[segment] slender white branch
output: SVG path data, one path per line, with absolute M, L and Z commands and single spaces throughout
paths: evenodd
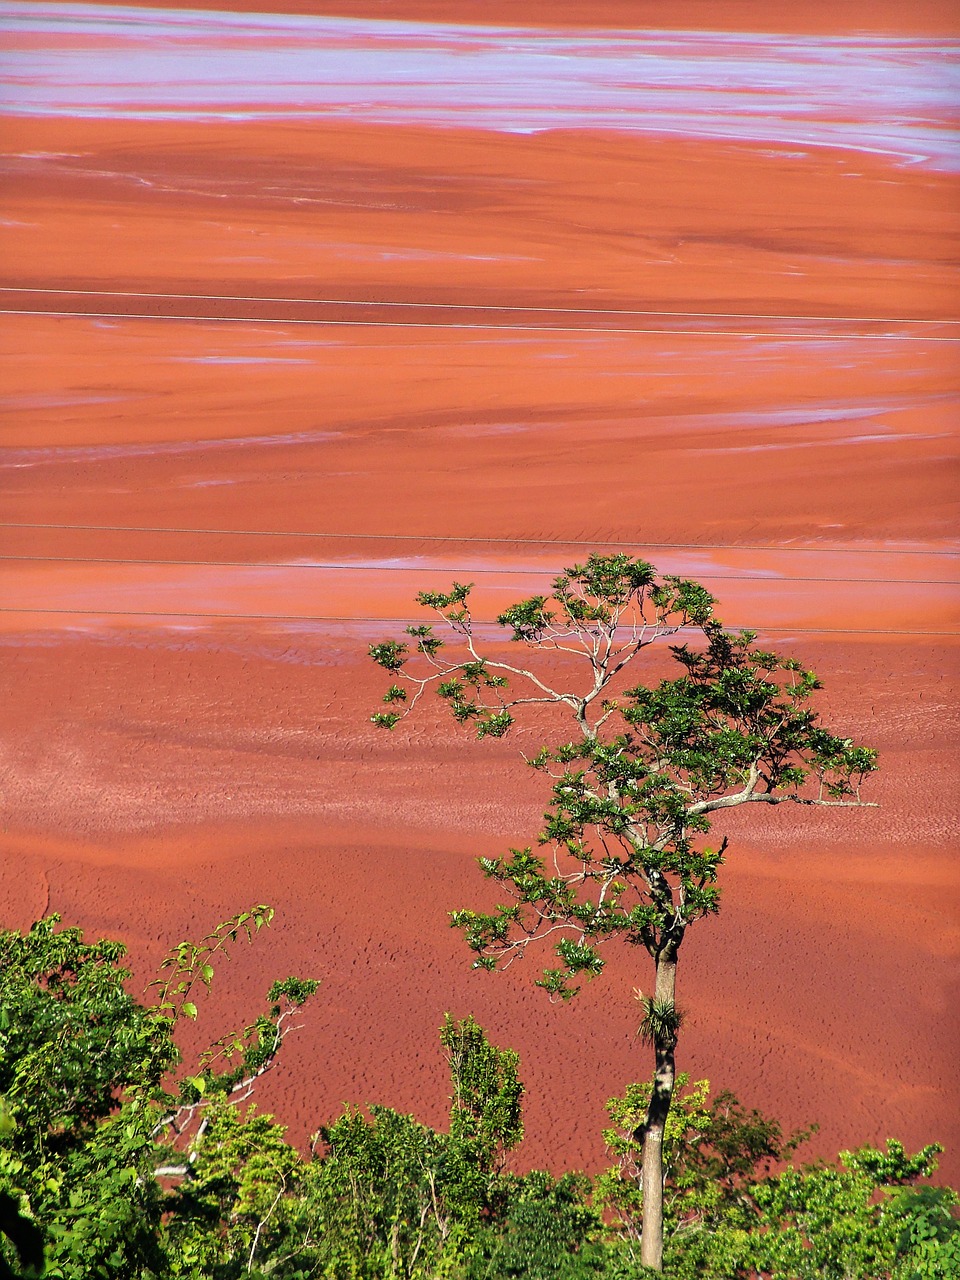
M 516 667 L 511 664 L 493 660 L 486 660 L 486 666 L 494 670 L 503 671 L 513 675 L 527 679 L 550 697 L 554 701 L 572 705 L 577 701 L 571 694 L 559 692 L 538 678 L 534 673 L 523 668 Z
M 772 805 L 787 803 L 818 807 L 880 807 L 877 802 L 864 802 L 858 799 L 846 800 L 804 796 L 794 793 L 781 794 L 766 792 L 755 792 L 751 794 L 740 792 L 733 795 L 723 796 L 689 806 L 686 813 L 691 816 L 737 806 L 746 803 L 764 803 Z
M 247 1272 L 253 1271 L 253 1261 L 263 1227 L 272 1215 L 282 1197 L 285 1186 L 282 1184 L 272 1204 L 265 1217 L 258 1223 L 247 1261 Z

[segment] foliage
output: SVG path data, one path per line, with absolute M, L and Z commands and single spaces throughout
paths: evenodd
M 724 1090 L 711 1099 L 709 1082 L 703 1079 L 688 1087 L 688 1075 L 680 1072 L 664 1135 L 665 1215 L 670 1236 L 716 1222 L 720 1216 L 739 1218 L 746 1226 L 757 1216 L 743 1196 L 744 1188 L 769 1171 L 773 1164 L 785 1160 L 813 1131 L 800 1131 L 785 1139 L 779 1124 L 754 1110 L 746 1110 L 732 1093 Z M 599 1204 L 619 1222 L 626 1236 L 637 1234 L 642 1199 L 641 1172 L 641 1144 L 635 1135 L 649 1103 L 650 1084 L 630 1084 L 623 1096 L 609 1100 L 607 1108 L 613 1125 L 603 1135 L 608 1151 L 618 1163 L 597 1179 L 595 1189 Z
M 171 1074 L 181 1059 L 174 1037 L 178 1018 L 197 1016 L 190 997 L 197 983 L 208 986 L 213 976 L 210 960 L 240 936 L 250 937 L 272 917 L 272 910 L 260 905 L 225 922 L 199 944 L 181 943 L 164 963 L 157 1004 L 145 1007 L 128 994 L 123 945 L 108 940 L 85 944 L 79 929 L 59 929 L 57 915 L 38 922 L 25 934 L 0 931 L 0 1094 L 3 1100 L 3 1123 L 0 1127 L 0 1204 L 7 1243 L 0 1242 L 0 1263 L 37 1273 L 36 1240 L 42 1239 L 46 1276 L 72 1280 L 95 1277 L 126 1279 L 167 1275 L 170 1266 L 163 1223 L 168 1199 L 154 1174 L 158 1166 L 179 1159 L 176 1142 L 207 1107 L 203 1093 L 227 1095 L 270 1066 L 283 1037 L 287 1018 L 316 988 L 316 982 L 289 979 L 275 986 L 269 1011 L 241 1035 L 222 1042 L 202 1058 L 201 1068 L 178 1079 Z
M 497 1175 L 502 1172 L 507 1154 L 523 1137 L 521 1105 L 523 1087 L 518 1076 L 519 1057 L 514 1051 L 498 1049 L 487 1041 L 485 1034 L 471 1016 L 458 1022 L 447 1013 L 440 1034 L 441 1045 L 446 1050 L 453 1088 L 450 1118 L 450 1158 L 456 1181 L 464 1192 L 464 1205 L 473 1204 L 486 1210 L 491 1208 L 497 1187 Z
M 119 966 L 125 950 L 118 942 L 83 943 L 80 929 L 58 930 L 56 916 L 37 922 L 25 937 L 7 930 L 0 934 L 0 1088 L 8 1114 L 8 1126 L 0 1141 L 0 1187 L 16 1204 L 20 1216 L 43 1232 L 49 1276 L 134 1276 L 151 1274 L 161 1266 L 159 1243 L 160 1193 L 151 1175 L 156 1100 L 162 1078 L 177 1058 L 169 1020 L 139 1005 L 123 988 L 129 972 Z
M 369 1120 L 357 1109 L 349 1109 L 334 1125 L 323 1131 L 324 1148 L 321 1159 L 312 1166 L 308 1193 L 321 1241 L 321 1257 L 328 1275 L 338 1278 L 393 1276 L 409 1277 L 439 1264 L 452 1225 L 446 1201 L 445 1138 L 406 1115 L 374 1106 Z
M 299 1218 L 297 1199 L 303 1188 L 303 1169 L 300 1154 L 284 1140 L 285 1130 L 251 1106 L 244 1111 L 219 1097 L 206 1113 L 202 1141 L 194 1147 L 188 1174 L 168 1199 L 165 1233 L 173 1276 L 230 1277 L 249 1273 L 264 1260 L 291 1253 L 291 1230 Z
M 935 1170 L 938 1145 L 927 1146 L 914 1156 L 908 1156 L 900 1142 L 888 1139 L 885 1151 L 866 1146 L 854 1152 L 841 1152 L 837 1167 L 811 1166 L 787 1171 L 758 1185 L 752 1192 L 766 1230 L 757 1238 L 758 1254 L 751 1262 L 757 1271 L 773 1280 L 846 1280 L 850 1276 L 903 1278 L 914 1272 L 937 1276 L 937 1267 L 956 1251 L 956 1222 L 941 1213 L 943 1240 L 937 1239 L 933 1250 L 926 1251 L 923 1245 L 934 1238 L 923 1234 L 923 1201 L 915 1191 L 894 1190 L 909 1187 Z
M 671 650 L 687 674 L 651 687 L 633 686 L 616 704 L 622 729 L 602 737 L 589 735 L 542 750 L 530 763 L 552 777 L 551 804 L 537 843 L 551 848 L 549 857 L 514 848 L 508 857 L 480 859 L 482 872 L 507 892 L 510 902 L 488 914 L 464 910 L 453 913 L 453 923 L 463 930 L 479 967 L 491 968 L 524 952 L 532 940 L 553 935 L 558 967 L 545 969 L 539 985 L 564 998 L 576 992 L 579 977 L 597 975 L 604 965 L 599 948 L 612 938 L 645 948 L 654 958 L 678 947 L 688 925 L 719 910 L 717 880 L 727 841 L 715 849 L 702 843 L 717 813 L 750 803 L 856 803 L 860 781 L 874 766 L 874 755 L 822 729 L 807 702 L 818 683 L 794 662 L 754 648 L 752 632 L 731 636 L 712 620 L 702 625 L 707 651 L 695 654 L 684 644 Z
M 605 1274 L 607 1261 L 601 1241 L 602 1225 L 599 1217 L 588 1201 L 590 1181 L 581 1175 L 567 1174 L 556 1180 L 546 1173 L 536 1170 L 525 1177 L 514 1180 L 502 1220 L 488 1228 L 467 1270 L 467 1280 L 592 1280 Z
M 440 1041 L 446 1052 L 453 1086 L 449 1134 L 441 1134 L 385 1107 L 372 1107 L 369 1120 L 357 1109 L 349 1109 L 332 1127 L 322 1130 L 320 1152 L 308 1171 L 308 1194 L 322 1243 L 320 1254 L 330 1277 L 453 1276 L 464 1258 L 469 1257 L 482 1223 L 501 1214 L 510 1183 L 502 1171 L 505 1157 L 522 1136 L 517 1054 L 494 1047 L 471 1017 L 458 1022 L 447 1014 L 441 1029 Z
M 612 1126 L 604 1135 L 615 1164 L 593 1183 L 581 1174 L 510 1173 L 505 1160 L 523 1132 L 517 1054 L 493 1046 L 473 1019 L 445 1018 L 439 1037 L 451 1072 L 450 1129 L 442 1133 L 386 1107 L 351 1108 L 319 1133 L 309 1154 L 298 1152 L 272 1118 L 240 1105 L 316 984 L 291 978 L 274 986 L 268 1011 L 239 1036 L 219 1041 L 186 1076 L 170 1074 L 179 1061 L 173 1033 L 214 954 L 223 956 L 232 940 L 255 935 L 258 909 L 227 922 L 198 944 L 175 948 L 161 974 L 159 1002 L 146 1008 L 127 994 L 118 943 L 85 944 L 78 930 L 58 929 L 55 917 L 39 923 L 26 935 L 2 933 L 0 1075 L 5 1091 L 0 1118 L 0 1277 L 118 1280 L 402 1280 L 640 1280 L 648 1274 L 637 1249 L 643 1197 L 637 1123 L 648 1105 L 651 1085 L 632 1085 L 609 1105 Z M 677 1280 L 851 1280 L 944 1280 L 957 1274 L 960 1233 L 954 1192 L 920 1182 L 934 1169 L 936 1146 L 910 1156 L 898 1142 L 842 1154 L 838 1165 L 783 1166 L 805 1134 L 785 1138 L 776 1122 L 682 1076 L 665 1131 L 665 1273 Z
M 59 1153 L 84 1144 L 97 1125 L 114 1111 L 120 1092 L 134 1085 L 155 1089 L 178 1055 L 168 1032 L 170 1023 L 137 1003 L 123 987 L 130 973 L 119 965 L 126 951 L 120 943 L 103 940 L 88 946 L 78 928 L 58 930 L 59 916 L 37 922 L 25 937 L 8 930 L 0 934 L 0 1090 L 26 1159 L 42 1160 L 48 1151 Z
M 955 1213 L 959 1198 L 949 1187 L 909 1186 L 890 1198 L 886 1209 L 887 1221 L 899 1228 L 896 1244 L 896 1280 L 949 1280 L 960 1275 L 960 1226 Z
M 960 1225 L 952 1213 L 958 1197 L 949 1189 L 915 1184 L 935 1170 L 937 1146 L 928 1146 L 912 1157 L 893 1139 L 881 1150 L 871 1147 L 841 1153 L 837 1165 L 782 1166 L 813 1130 L 783 1136 L 779 1123 L 746 1108 L 727 1090 L 711 1098 L 707 1080 L 691 1085 L 681 1073 L 665 1132 L 665 1274 L 678 1280 L 918 1280 L 950 1276 L 960 1241 Z M 635 1136 L 637 1118 L 645 1113 L 650 1086 L 634 1084 L 607 1104 L 613 1125 L 603 1136 L 617 1163 L 594 1182 L 595 1201 L 611 1224 L 622 1254 L 634 1261 L 641 1214 L 640 1148 Z
M 524 953 L 533 939 L 550 938 L 559 965 L 545 969 L 539 984 L 563 999 L 576 992 L 579 979 L 602 971 L 601 945 L 613 938 L 641 946 L 656 957 L 677 947 L 688 925 L 718 910 L 717 876 L 726 843 L 713 850 L 702 843 L 717 813 L 743 804 L 857 804 L 861 780 L 876 767 L 876 753 L 824 730 L 809 703 L 820 682 L 796 661 L 758 648 L 753 632 L 728 633 L 713 615 L 714 600 L 699 584 L 669 575 L 658 578 L 651 564 L 622 555 L 591 556 L 554 579 L 552 594 L 524 600 L 502 612 L 497 621 L 542 664 L 542 671 L 483 652 L 470 605 L 471 585 L 455 584 L 449 593 L 422 592 L 417 601 L 437 611 L 453 635 L 454 651 L 425 624 L 407 628 L 412 644 L 390 640 L 371 647 L 371 657 L 407 685 L 392 683 L 385 699 L 404 708 L 385 717 L 393 728 L 432 689 L 459 722 L 473 721 L 479 735 L 507 732 L 519 707 L 549 705 L 572 721 L 573 738 L 563 733 L 528 762 L 551 778 L 551 802 L 537 843 L 552 850 L 548 857 L 517 847 L 505 857 L 482 858 L 480 869 L 509 895 L 493 912 L 455 911 L 452 922 L 463 930 L 478 967 L 493 968 Z M 682 674 L 650 685 L 627 686 L 625 673 L 644 648 L 683 629 L 699 632 L 703 645 L 677 644 L 669 649 Z M 565 660 L 561 680 L 555 676 L 557 654 Z

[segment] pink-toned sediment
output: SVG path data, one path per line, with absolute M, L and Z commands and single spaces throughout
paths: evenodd
M 794 1125 L 818 1120 L 817 1152 L 896 1134 L 908 1142 L 946 1141 L 945 1174 L 960 1170 L 956 1061 L 957 881 L 956 351 L 955 174 L 948 165 L 859 149 L 849 119 L 842 146 L 565 126 L 527 134 L 442 119 L 214 118 L 183 112 L 175 119 L 9 115 L 1 122 L 6 170 L 0 569 L 3 702 L 0 894 L 5 924 L 22 927 L 47 910 L 127 942 L 139 981 L 171 944 L 258 900 L 277 906 L 277 928 L 220 972 L 208 1009 L 212 1036 L 243 1015 L 275 973 L 320 975 L 324 986 L 261 1096 L 301 1136 L 335 1117 L 344 1101 L 378 1101 L 441 1122 L 447 1087 L 435 1033 L 444 1012 L 474 1013 L 498 1042 L 519 1048 L 530 1093 L 520 1165 L 599 1168 L 604 1099 L 647 1071 L 631 992 L 649 977 L 637 956 L 611 956 L 607 973 L 569 1006 L 550 1006 L 522 965 L 501 977 L 474 973 L 445 912 L 487 900 L 474 858 L 533 840 L 546 796 L 518 758 L 534 735 L 478 744 L 435 717 L 385 736 L 368 723 L 383 685 L 365 647 L 414 615 L 414 592 L 456 578 L 476 581 L 480 615 L 544 586 L 553 570 L 588 549 L 630 543 L 664 569 L 703 577 L 732 623 L 755 626 L 820 672 L 828 721 L 883 752 L 869 811 L 778 811 L 733 821 L 721 916 L 694 929 L 682 957 L 683 1067 Z M 728 31 L 930 38 L 952 35 L 947 6 L 727 6 Z M 511 7 L 412 3 L 340 5 L 343 17 L 505 24 Z M 623 5 L 530 7 L 530 27 L 640 27 Z M 675 4 L 649 25 L 704 32 L 715 6 Z

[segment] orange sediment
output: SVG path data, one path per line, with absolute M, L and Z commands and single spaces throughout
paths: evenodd
M 546 797 L 521 765 L 515 740 L 474 744 L 438 718 L 384 736 L 368 723 L 382 687 L 365 648 L 412 616 L 418 588 L 475 580 L 480 615 L 542 587 L 573 556 L 621 544 L 710 586 L 730 623 L 753 626 L 821 673 L 827 721 L 882 751 L 873 809 L 847 813 L 782 810 L 734 822 L 721 916 L 694 929 L 682 957 L 683 1067 L 794 1125 L 819 1121 L 818 1152 L 896 1134 L 911 1144 L 946 1141 L 945 1174 L 958 1177 L 956 1042 L 949 1015 L 957 958 L 956 560 L 956 175 L 948 166 L 858 147 L 856 121 L 843 117 L 843 145 L 592 128 L 574 122 L 536 132 L 325 116 L 218 119 L 182 112 L 174 118 L 9 114 L 2 122 L 6 166 L 0 568 L 4 701 L 0 898 L 5 923 L 21 927 L 46 910 L 129 942 L 136 974 L 146 977 L 166 946 L 259 899 L 278 907 L 278 928 L 218 978 L 210 1014 L 219 1027 L 243 1015 L 271 974 L 321 975 L 324 985 L 261 1097 L 300 1137 L 333 1118 L 344 1101 L 379 1101 L 441 1123 L 448 1089 L 434 1037 L 444 1011 L 475 1014 L 496 1041 L 519 1048 L 530 1093 L 521 1165 L 599 1167 L 603 1099 L 648 1070 L 634 1035 L 637 957 L 611 955 L 608 974 L 568 1007 L 553 1007 L 531 986 L 532 962 L 500 978 L 474 973 L 445 912 L 485 898 L 474 858 L 533 840 Z M 951 36 L 946 7 L 729 5 L 728 32 L 927 39 Z M 528 25 L 572 31 L 641 26 L 636 5 L 531 7 Z M 362 44 L 365 18 L 482 23 L 480 7 L 412 3 L 339 5 Z M 650 27 L 704 32 L 715 6 L 659 5 Z M 482 7 L 490 27 L 511 9 Z

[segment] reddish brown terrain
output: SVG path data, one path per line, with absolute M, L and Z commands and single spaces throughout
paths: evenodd
M 631 990 L 648 976 L 636 956 L 622 957 L 571 1006 L 551 1006 L 519 965 L 500 977 L 474 974 L 445 913 L 485 898 L 474 858 L 532 840 L 546 796 L 518 758 L 533 736 L 478 743 L 431 717 L 385 736 L 368 723 L 383 685 L 365 650 L 413 616 L 417 589 L 473 579 L 481 614 L 545 586 L 553 570 L 590 550 L 624 547 L 708 584 L 730 623 L 752 626 L 822 674 L 827 721 L 882 751 L 872 810 L 771 812 L 733 821 L 721 916 L 693 930 L 682 957 L 683 1067 L 794 1125 L 819 1121 L 818 1153 L 887 1136 L 948 1143 L 944 1175 L 960 1177 L 957 1011 L 958 627 L 956 606 L 957 180 L 956 15 L 948 4 L 527 3 L 522 32 L 505 28 L 518 6 L 450 0 L 337 1 L 197 11 L 4 3 L 13 87 L 2 122 L 5 178 L 0 562 L 2 923 L 21 928 L 46 911 L 127 942 L 138 978 L 147 978 L 167 946 L 258 900 L 277 906 L 277 928 L 219 975 L 206 1030 L 219 1034 L 279 972 L 322 976 L 324 986 L 261 1096 L 300 1135 L 335 1117 L 344 1101 L 379 1101 L 441 1123 L 447 1091 L 435 1033 L 445 1011 L 475 1014 L 497 1042 L 519 1048 L 530 1095 L 520 1165 L 599 1168 L 604 1099 L 646 1073 Z

